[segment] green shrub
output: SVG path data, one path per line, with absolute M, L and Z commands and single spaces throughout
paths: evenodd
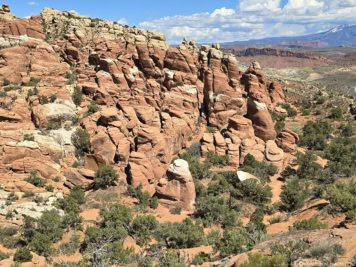
M 282 222 L 284 220 L 284 216 L 280 215 L 275 215 L 277 216 L 274 216 L 269 219 L 268 220 L 268 221 L 271 225 L 274 224 Z
M 322 181 L 324 177 L 323 169 L 321 165 L 317 163 L 316 164 L 317 156 L 313 153 L 309 151 L 308 150 L 305 154 L 299 153 L 297 155 L 297 159 L 295 162 L 298 166 L 296 173 L 298 177 L 298 178 L 303 179 L 314 180 L 318 180 Z
M 6 92 L 15 91 L 20 89 L 22 88 L 16 85 L 10 85 L 4 88 L 5 93 Z
M 302 109 L 301 112 L 302 112 L 302 116 L 306 116 L 310 115 L 311 112 L 310 109 Z
M 45 105 L 43 104 L 48 104 L 49 102 L 49 100 L 47 96 L 41 96 L 40 103 L 41 101 L 41 104 Z
M 38 94 L 38 90 L 36 86 L 34 89 L 35 90 L 30 89 L 28 90 L 27 95 L 27 99 L 30 97 Z
M 77 116 L 75 116 L 72 120 L 72 125 L 78 125 L 80 122 L 80 118 Z
M 307 147 L 312 150 L 323 150 L 326 148 L 327 144 L 327 140 L 329 139 L 330 135 L 333 130 L 332 126 L 326 121 L 318 121 L 316 122 L 308 121 L 303 128 L 303 135 L 300 139 L 300 144 Z
M 265 234 L 267 233 L 267 227 L 263 222 L 264 218 L 264 214 L 263 209 L 259 208 L 258 208 L 251 214 L 249 223 L 247 225 L 247 229 L 253 229 L 256 231 L 260 231 Z
M 297 230 L 308 230 L 323 229 L 327 229 L 328 227 L 328 225 L 319 221 L 317 217 L 312 217 L 314 218 L 307 219 L 300 221 L 298 220 L 292 224 L 294 226 L 289 229 L 290 231 Z
M 278 135 L 280 134 L 285 127 L 285 122 L 281 121 L 277 121 L 274 127 L 277 134 Z
M 195 208 L 194 217 L 202 220 L 204 226 L 209 226 L 213 224 L 220 224 L 228 226 L 232 224 L 235 225 L 239 224 L 237 217 L 237 212 L 232 208 L 231 201 L 225 198 L 219 196 L 215 196 L 207 195 L 209 196 L 204 196 L 197 198 Z
M 150 204 L 149 205 L 151 209 L 157 209 L 159 204 L 159 200 L 158 197 L 154 196 L 156 197 L 154 197 L 150 200 Z
M 155 234 L 158 241 L 164 242 L 167 248 L 189 248 L 198 247 L 202 245 L 205 241 L 204 228 L 197 224 L 194 224 L 192 220 L 186 217 L 182 222 L 168 223 L 164 223 L 159 226 Z
M 242 182 L 237 183 L 231 193 L 232 196 L 238 199 L 258 205 L 265 205 L 270 203 L 271 201 L 272 195 L 272 191 L 270 186 L 264 186 L 256 181 L 255 179 L 249 179 Z
M 287 111 L 288 115 L 288 117 L 296 117 L 297 113 L 297 111 L 290 106 L 290 105 L 286 103 L 287 104 L 283 104 L 281 105 L 283 109 L 284 108 Z
M 324 265 L 329 266 L 335 263 L 340 256 L 344 255 L 346 251 L 342 245 L 335 243 L 334 244 L 330 243 L 319 243 L 310 248 L 308 252 L 304 255 L 308 258 L 312 258 L 320 260 Z
M 207 128 L 207 132 L 210 133 L 216 133 L 216 130 L 218 130 L 214 127 L 208 126 Z
M 30 191 L 26 191 L 23 196 L 23 198 L 29 198 L 35 196 L 35 193 L 34 193 Z
M 133 249 L 131 248 L 123 248 L 124 241 L 128 235 L 129 228 L 133 217 L 132 211 L 127 206 L 119 204 L 114 204 L 106 208 L 100 209 L 100 220 L 97 227 L 93 226 L 90 226 L 86 229 L 84 242 L 82 246 L 82 250 L 88 257 L 89 262 L 91 266 L 95 264 L 96 266 L 121 265 L 128 263 L 132 259 Z M 104 249 L 106 253 L 101 253 Z
M 33 171 L 31 172 L 29 177 L 25 179 L 25 181 L 37 187 L 44 187 L 46 184 L 46 180 L 38 176 L 36 171 Z
M 68 79 L 67 84 L 70 85 L 71 85 L 77 81 L 77 77 L 75 73 L 71 72 L 67 72 L 65 76 L 65 78 L 67 78 Z
M 227 166 L 229 163 L 229 156 L 227 155 L 218 156 L 215 152 L 211 151 L 209 151 L 207 156 L 206 163 L 209 163 L 213 166 Z
M 144 246 L 148 245 L 152 238 L 154 232 L 158 227 L 159 223 L 153 215 L 149 215 L 145 216 L 138 216 L 133 220 L 131 225 L 130 228 L 130 233 L 135 237 L 136 243 L 140 246 Z
M 228 256 L 235 255 L 242 253 L 251 249 L 254 244 L 245 228 L 230 228 L 224 230 L 223 235 L 219 241 L 215 244 L 214 249 L 220 253 L 219 255 L 222 259 Z
M 333 119 L 341 119 L 343 116 L 343 112 L 341 108 L 339 107 L 335 107 L 337 108 L 333 108 L 331 111 L 331 113 L 329 117 Z
M 206 262 L 211 262 L 212 260 L 212 256 L 210 254 L 203 252 L 199 252 L 201 253 L 196 254 L 193 259 L 192 262 L 193 265 L 202 265 Z
M 85 194 L 84 190 L 77 186 L 76 186 L 71 189 L 70 194 L 69 196 L 76 200 L 79 205 L 81 205 L 85 203 L 86 202 L 85 198 Z
M 56 122 L 50 121 L 49 123 L 48 121 L 47 130 L 53 130 L 60 129 L 61 127 L 61 122 L 59 121 L 54 121 Z
M 324 152 L 325 158 L 329 160 L 328 166 L 333 173 L 346 175 L 347 176 L 353 176 L 356 172 L 356 167 L 355 163 L 356 159 L 356 138 L 335 138 L 331 143 Z
M 189 266 L 184 257 L 179 254 L 181 253 L 174 251 L 176 250 L 168 250 L 166 253 L 162 253 L 159 258 L 158 260 L 158 264 L 154 266 L 157 267 L 185 267 Z
M 55 242 L 60 240 L 64 232 L 62 226 L 62 219 L 60 215 L 55 211 L 47 211 L 47 210 L 42 213 L 41 217 L 37 220 L 37 224 L 36 231 L 50 238 L 51 241 Z
M 11 84 L 11 83 L 8 79 L 4 78 L 2 86 L 7 86 Z
M 18 195 L 17 195 L 13 192 L 12 192 L 7 196 L 7 200 L 13 201 L 17 201 L 19 199 Z
M 55 249 L 53 248 L 52 247 L 53 242 L 49 236 L 45 234 L 37 233 L 35 233 L 35 234 L 29 245 L 29 248 L 37 254 L 44 257 L 48 258 L 54 254 L 55 253 Z
M 77 161 L 76 161 L 72 164 L 72 168 L 78 168 L 80 165 L 81 164 Z
M 48 185 L 45 187 L 46 191 L 51 192 L 55 191 L 54 190 L 54 187 L 52 185 Z
M 180 215 L 181 213 L 182 208 L 179 206 L 177 206 L 175 207 L 171 209 L 170 208 L 170 213 L 173 214 Z
M 8 220 L 9 220 L 13 219 L 14 215 L 12 210 L 8 210 L 5 216 L 5 219 Z
M 4 247 L 9 248 L 9 249 L 16 248 L 19 242 L 19 238 L 17 236 L 18 229 L 14 227 L 3 227 L 5 228 L 0 228 L 0 243 L 4 245 Z
M 276 243 L 271 246 L 271 252 L 272 256 L 283 256 L 286 260 L 288 264 L 288 266 L 293 266 L 292 264 L 298 259 L 302 257 L 303 257 L 304 253 L 310 248 L 309 244 L 302 240 L 297 240 L 299 241 L 289 241 L 285 243 Z
M 80 106 L 82 102 L 82 91 L 80 87 L 75 85 L 74 90 L 72 97 L 73 102 L 76 106 Z
M 94 185 L 93 185 L 95 189 L 102 188 L 106 188 L 109 186 L 114 185 L 114 182 L 118 179 L 118 175 L 112 166 L 107 165 L 102 167 L 98 170 L 96 171 L 94 181 Z
M 196 158 L 192 159 L 193 160 L 188 161 L 190 171 L 194 179 L 203 180 L 201 179 L 209 178 L 210 174 L 211 174 L 210 170 L 211 166 L 210 162 L 208 162 L 200 163 L 200 160 Z
M 90 148 L 91 146 L 90 141 L 90 137 L 89 133 L 86 130 L 79 128 L 72 134 L 71 139 L 71 140 L 76 150 L 75 152 L 77 157 L 84 156 L 85 154 L 90 152 Z
M 316 100 L 316 104 L 319 105 L 324 104 L 326 100 L 326 98 L 324 97 L 317 97 Z
M 62 254 L 69 256 L 74 254 L 78 249 L 80 245 L 80 236 L 76 234 L 73 234 L 68 242 L 60 244 L 59 248 L 58 249 L 58 253 L 59 251 L 61 255 Z
M 15 253 L 13 259 L 16 262 L 22 262 L 20 263 L 27 262 L 31 262 L 33 257 L 30 251 L 27 247 L 21 247 L 23 248 L 18 248 Z
M 214 175 L 213 181 L 209 182 L 207 192 L 210 195 L 218 196 L 224 193 L 230 192 L 233 187 L 232 186 L 227 180 L 224 176 L 229 175 L 226 172 L 222 173 L 221 172 L 219 173 Z M 235 172 L 232 172 L 232 174 L 235 174 Z
M 88 111 L 87 109 L 86 116 L 89 116 L 99 111 L 100 111 L 100 109 L 97 105 L 95 101 L 92 101 L 87 107 Z
M 356 220 L 356 217 L 354 212 L 356 209 L 356 180 L 353 180 L 346 183 L 330 185 L 326 188 L 326 198 L 330 203 L 332 211 L 345 213 L 347 218 L 352 220 Z
M 50 102 L 53 103 L 57 100 L 57 94 L 52 94 L 50 97 Z
M 276 122 L 281 122 L 285 121 L 285 120 L 287 116 L 288 115 L 279 115 L 275 112 L 271 111 L 269 111 L 270 114 L 273 122 L 278 121 Z
M 23 83 L 23 86 L 36 86 L 41 80 L 41 78 L 39 78 L 31 77 L 29 82 L 27 83 Z
M 353 136 L 354 132 L 354 131 L 353 127 L 351 123 L 346 124 L 348 125 L 341 125 L 340 130 L 341 128 L 341 136 L 344 137 L 349 137 Z
M 24 141 L 35 141 L 35 139 L 33 135 L 31 134 L 25 134 L 24 137 Z
M 285 209 L 289 211 L 294 211 L 304 206 L 305 201 L 308 197 L 310 193 L 308 189 L 308 185 L 303 185 L 297 177 L 290 177 L 284 185 L 283 184 L 282 190 L 283 190 L 280 195 L 281 201 L 283 204 Z
M 270 177 L 271 177 L 278 173 L 278 169 L 275 165 L 263 162 L 260 162 L 256 160 L 255 159 L 251 154 L 247 154 L 244 160 L 243 166 L 239 168 L 243 171 L 250 173 L 255 176 L 259 178 L 262 184 L 267 183 L 265 182 L 270 182 Z M 237 176 L 236 178 L 233 179 L 237 179 Z
M 113 204 L 115 205 L 111 205 L 108 209 L 104 208 L 100 209 L 100 216 L 102 219 L 100 222 L 100 226 L 103 228 L 109 228 L 111 227 L 115 229 L 125 230 L 125 232 L 128 228 L 132 220 L 133 216 L 132 212 L 130 208 L 124 205 L 118 204 Z
M 212 165 L 208 160 L 203 163 L 200 162 L 200 156 L 201 156 L 200 152 L 201 148 L 201 144 L 199 143 L 195 143 L 191 145 L 191 146 L 186 152 L 181 155 L 180 154 L 180 158 L 185 160 L 189 163 L 189 168 L 193 178 L 196 179 L 200 180 L 209 177 L 210 173 L 209 169 L 213 166 Z
M 33 199 L 34 202 L 38 204 L 43 203 L 44 202 L 44 198 L 42 196 L 38 195 L 36 195 Z
M 288 265 L 286 260 L 284 256 L 280 255 L 272 256 L 264 256 L 258 253 L 249 253 L 248 256 L 248 261 L 244 262 L 241 266 L 242 267 L 277 267 L 275 266 L 282 267 L 287 267 Z
M 10 257 L 11 255 L 11 254 L 3 252 L 4 251 L 0 251 L 0 261 L 1 261 Z

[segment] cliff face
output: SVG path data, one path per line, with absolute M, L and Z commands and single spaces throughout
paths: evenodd
M 136 187 L 141 184 L 152 196 L 156 191 L 158 181 L 165 175 L 174 153 L 187 146 L 189 137 L 194 136 L 202 125 L 207 124 L 217 127 L 221 131 L 202 140 L 204 152 L 211 150 L 219 154 L 230 154 L 232 166 L 239 166 L 240 161 L 249 153 L 254 153 L 259 160 L 271 161 L 283 166 L 284 151 L 276 146 L 274 126 L 268 111 L 275 108 L 276 103 L 285 101 L 282 89 L 277 82 L 268 82 L 256 63 L 244 73 L 238 70 L 236 58 L 221 51 L 219 45 L 196 47 L 194 41 L 185 41 L 177 48 L 169 47 L 163 34 L 126 27 L 112 22 L 88 18 L 72 12 L 62 12 L 46 8 L 37 16 L 26 19 L 2 17 L 0 36 L 0 79 L 4 81 L 0 101 L 0 144 L 2 153 L 0 157 L 0 180 L 8 191 L 26 191 L 29 185 L 22 180 L 32 171 L 36 171 L 56 188 L 63 190 L 63 184 L 69 187 L 76 185 L 89 190 L 96 169 L 104 165 L 114 165 L 120 176 Z M 90 135 L 91 151 L 80 159 L 75 157 L 71 136 L 77 127 L 85 129 Z M 77 108 L 71 97 L 78 90 L 83 93 L 83 100 Z M 81 164 L 80 168 L 71 168 L 78 159 Z M 58 176 L 57 182 L 51 181 Z

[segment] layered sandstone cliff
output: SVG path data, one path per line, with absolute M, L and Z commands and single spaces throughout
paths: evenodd
M 285 153 L 292 153 L 298 138 L 294 133 L 287 131 L 277 138 L 269 110 L 274 110 L 277 104 L 285 101 L 284 93 L 278 82 L 269 82 L 256 63 L 245 72 L 239 71 L 235 56 L 221 52 L 219 45 L 197 47 L 194 42 L 185 41 L 176 49 L 168 45 L 164 35 L 87 17 L 71 12 L 62 12 L 45 8 L 39 16 L 23 19 L 15 18 L 1 13 L 0 48 L 0 80 L 7 80 L 13 84 L 2 86 L 0 102 L 0 181 L 8 191 L 23 191 L 25 186 L 22 180 L 32 171 L 36 171 L 56 188 L 79 186 L 89 190 L 96 169 L 104 165 L 113 164 L 121 178 L 135 186 L 140 185 L 152 195 L 157 192 L 167 198 L 168 185 L 176 182 L 168 176 L 168 182 L 162 186 L 173 155 L 187 146 L 189 137 L 193 136 L 204 125 L 216 127 L 219 131 L 214 134 L 205 134 L 201 142 L 203 157 L 210 149 L 219 155 L 228 154 L 232 165 L 238 167 L 248 153 L 253 154 L 258 160 L 269 161 L 282 166 L 286 158 Z M 78 126 L 90 133 L 91 152 L 80 159 L 75 157 L 71 136 Z M 77 86 L 84 94 L 80 107 L 75 106 L 71 97 Z M 192 192 L 190 188 L 182 193 L 186 201 L 178 196 L 170 197 L 184 203 L 194 203 Z M 100 110 L 88 116 L 88 106 L 94 100 Z M 73 163 L 79 160 L 82 166 L 72 169 Z M 25 134 L 34 136 L 32 140 L 24 140 Z M 80 126 L 74 123 L 79 118 Z

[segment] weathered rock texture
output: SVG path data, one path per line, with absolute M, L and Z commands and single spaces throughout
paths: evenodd
M 277 82 L 269 83 L 256 63 L 245 73 L 239 70 L 235 57 L 222 52 L 219 45 L 197 47 L 193 41 L 184 40 L 178 48 L 169 47 L 163 34 L 141 30 L 112 22 L 80 16 L 74 12 L 62 12 L 45 8 L 40 15 L 26 19 L 19 19 L 11 15 L 4 6 L 0 14 L 0 80 L 7 79 L 1 89 L 0 108 L 0 180 L 7 190 L 24 190 L 17 183 L 27 177 L 29 172 L 34 171 L 46 179 L 58 178 L 59 182 L 53 183 L 54 188 L 64 185 L 68 187 L 79 186 L 85 189 L 91 188 L 93 172 L 104 165 L 112 164 L 119 173 L 121 179 L 125 179 L 135 187 L 142 185 L 144 190 L 178 202 L 190 209 L 194 203 L 192 177 L 179 174 L 182 166 L 172 165 L 168 174 L 168 180 L 163 182 L 173 154 L 187 146 L 189 137 L 198 132 L 198 128 L 205 123 L 219 129 L 217 133 L 204 135 L 202 150 L 203 158 L 211 150 L 220 155 L 229 154 L 232 166 L 238 167 L 249 152 L 259 160 L 268 160 L 275 163 L 283 160 L 283 151 L 293 153 L 297 138 L 292 134 L 295 140 L 284 131 L 276 142 L 283 150 L 279 150 L 275 142 L 276 134 L 268 109 L 274 107 L 276 103 L 285 101 L 283 91 Z M 76 160 L 70 137 L 78 126 L 90 133 L 90 153 Z M 74 105 L 72 98 L 75 87 L 83 92 L 83 100 L 79 108 Z M 100 111 L 88 113 L 89 105 L 94 100 Z M 82 166 L 77 169 L 71 167 L 75 161 L 80 161 Z M 79 117 L 80 125 L 73 124 Z M 176 178 L 171 177 L 177 171 Z
M 157 189 L 157 194 L 162 198 L 166 199 L 168 203 L 172 201 L 177 203 L 186 209 L 191 210 L 194 208 L 195 199 L 196 195 L 195 188 L 192 176 L 189 170 L 189 166 L 186 161 L 181 159 L 177 159 L 170 165 L 167 171 L 167 179 L 163 178 L 160 180 Z

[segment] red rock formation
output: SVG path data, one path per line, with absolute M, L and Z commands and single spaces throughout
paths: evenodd
M 277 82 L 269 83 L 256 63 L 244 74 L 239 70 L 235 57 L 223 53 L 218 45 L 197 47 L 194 42 L 185 41 L 177 48 L 169 48 L 163 35 L 122 26 L 103 21 L 91 28 L 84 23 L 85 19 L 79 16 L 74 20 L 72 13 L 45 9 L 41 14 L 43 30 L 39 16 L 29 19 L 5 18 L 0 23 L 4 45 L 0 47 L 0 80 L 5 78 L 22 86 L 22 91 L 13 88 L 0 99 L 0 126 L 3 131 L 0 135 L 0 145 L 5 154 L 0 156 L 0 173 L 15 173 L 14 178 L 35 170 L 46 179 L 57 176 L 69 187 L 77 185 L 87 190 L 91 187 L 93 172 L 102 166 L 112 164 L 120 173 L 120 177 L 127 180 L 135 187 L 140 185 L 153 196 L 156 192 L 191 209 L 194 202 L 193 189 L 190 179 L 166 176 L 173 154 L 187 146 L 188 138 L 197 132 L 200 123 L 207 121 L 221 130 L 213 134 L 205 134 L 202 141 L 202 154 L 205 158 L 209 150 L 221 155 L 229 155 L 232 166 L 238 167 L 249 152 L 259 160 L 280 162 L 279 147 L 263 142 L 275 139 L 274 127 L 267 108 L 285 100 L 282 89 Z M 91 144 L 89 153 L 82 158 L 75 158 L 71 137 L 76 127 L 82 127 L 89 133 Z M 83 91 L 81 107 L 75 106 L 72 100 L 75 85 Z M 284 151 L 293 141 L 283 131 L 277 142 Z M 70 168 L 75 161 L 80 161 L 84 166 L 78 169 Z M 24 141 L 24 133 L 34 135 L 34 141 Z M 110 31 L 92 32 L 109 26 Z M 91 112 L 94 104 L 88 106 L 94 100 L 98 110 Z M 80 126 L 72 124 L 79 118 Z M 64 26 L 74 24 L 74 28 Z M 45 36 L 50 43 L 44 41 Z

